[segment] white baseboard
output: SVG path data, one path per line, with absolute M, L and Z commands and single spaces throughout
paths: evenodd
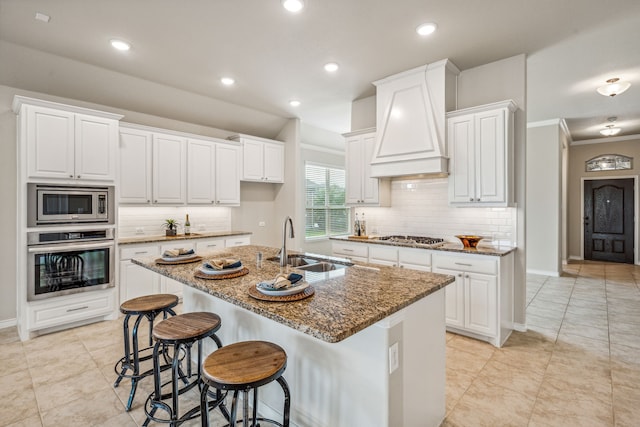
M 528 274 L 532 274 L 548 276 L 555 277 L 560 277 L 560 272 L 555 271 L 551 271 L 534 269 L 527 269 L 526 272 Z
M 573 256 L 569 256 L 569 261 L 582 261 L 584 260 L 583 257 L 579 256 L 575 256 L 571 255 Z
M 17 325 L 17 319 L 15 318 L 11 319 L 9 319 L 0 321 L 0 329 L 2 329 L 12 327 Z
M 514 330 L 521 332 L 525 332 L 527 331 L 527 327 L 526 324 L 516 323 L 514 323 L 513 326 Z

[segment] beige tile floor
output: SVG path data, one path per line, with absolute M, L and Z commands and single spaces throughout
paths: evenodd
M 640 426 L 640 266 L 601 263 L 575 263 L 567 266 L 561 278 L 529 275 L 527 283 L 527 314 L 529 330 L 525 333 L 515 332 L 503 348 L 497 349 L 486 343 L 451 334 L 447 334 L 447 417 L 442 426 Z M 145 417 L 142 405 L 152 386 L 150 381 L 142 381 L 131 412 L 123 411 L 129 390 L 125 381 L 116 390 L 112 386 L 115 376 L 113 362 L 122 356 L 121 320 L 99 323 L 44 336 L 22 343 L 18 339 L 15 328 L 0 330 L 0 426 L 140 426 Z M 196 404 L 196 394 L 188 396 L 188 405 Z M 185 425 L 199 425 L 196 420 Z M 215 425 L 222 425 L 218 416 Z

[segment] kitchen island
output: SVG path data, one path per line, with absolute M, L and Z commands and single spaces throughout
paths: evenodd
M 265 302 L 250 297 L 248 289 L 260 281 L 272 278 L 282 270 L 278 263 L 266 259 L 276 255 L 278 249 L 253 245 L 226 249 L 222 253 L 198 254 L 206 257 L 221 256 L 239 258 L 250 272 L 242 277 L 222 280 L 200 279 L 193 276 L 200 263 L 173 265 L 157 265 L 153 259 L 132 260 L 136 263 L 187 285 L 184 290 L 184 311 L 213 311 L 222 317 L 222 327 L 218 335 L 227 344 L 244 340 L 257 339 L 275 342 L 287 350 L 288 362 L 285 377 L 290 385 L 292 396 L 292 424 L 299 426 L 438 426 L 445 416 L 445 338 L 444 287 L 454 281 L 454 277 L 397 268 L 356 265 L 321 273 L 304 272 L 305 278 L 316 291 L 311 297 L 295 302 Z M 272 383 L 261 394 L 261 413 L 278 418 L 282 398 L 280 389 Z M 262 252 L 264 260 L 259 264 L 256 260 L 257 252 Z M 287 270 L 302 272 L 287 266 Z

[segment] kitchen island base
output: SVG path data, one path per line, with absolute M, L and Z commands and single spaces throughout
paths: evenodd
M 337 343 L 326 342 L 242 308 L 189 286 L 184 286 L 183 312 L 210 311 L 219 315 L 223 323 L 218 335 L 224 344 L 248 340 L 264 340 L 278 344 L 287 352 L 288 362 L 285 374 L 291 390 L 291 426 L 306 427 L 366 426 L 381 427 L 439 426 L 445 417 L 445 308 L 444 289 L 439 290 L 384 319 Z M 277 419 L 282 416 L 282 393 L 277 384 L 269 384 L 261 388 L 259 410 L 265 417 Z M 205 355 L 215 350 L 215 346 L 206 342 Z

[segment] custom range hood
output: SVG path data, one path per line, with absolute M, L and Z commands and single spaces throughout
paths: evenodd
M 457 77 L 460 71 L 451 61 L 445 59 L 435 63 L 422 66 L 373 82 L 377 89 L 376 101 L 377 113 L 376 119 L 377 125 L 376 143 L 371 164 L 371 177 L 394 177 L 398 176 L 448 173 L 448 159 L 446 141 L 446 112 L 455 110 L 456 106 Z

